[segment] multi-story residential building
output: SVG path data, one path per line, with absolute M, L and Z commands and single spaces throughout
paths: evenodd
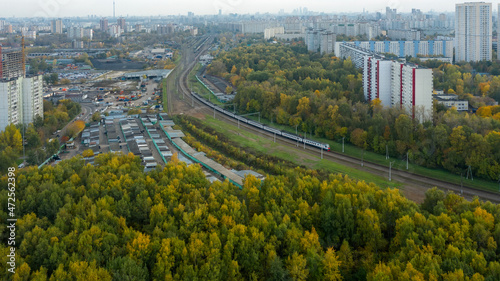
M 6 79 L 4 80 L 0 80 L 0 131 L 3 131 L 8 125 L 12 123 L 16 125 L 22 123 L 22 116 L 21 93 L 21 89 L 22 85 L 18 79 Z
M 117 21 L 117 25 L 122 29 L 120 30 L 126 30 L 126 20 L 124 18 L 120 17 Z
M 333 33 L 338 34 L 349 36 L 366 36 L 367 39 L 371 39 L 381 34 L 380 28 L 378 25 L 370 23 L 349 23 L 343 22 L 341 23 L 335 23 L 331 25 L 330 29 Z
M 27 39 L 31 39 L 35 40 L 36 38 L 36 31 L 26 30 L 22 30 L 22 36 L 23 36 Z
M 30 76 L 22 79 L 22 117 L 23 115 L 22 123 L 27 124 L 32 123 L 37 115 L 43 118 L 43 80 L 41 75 L 36 75 L 34 76 Z
M 355 46 L 356 45 L 347 44 L 344 42 L 340 42 L 338 45 L 338 52 L 337 49 L 335 55 L 343 59 L 345 59 L 350 58 L 355 67 L 359 68 L 363 68 L 365 66 L 364 57 L 367 56 L 375 56 L 383 58 L 383 57 L 376 53 L 370 51 L 366 49 Z
M 462 4 L 456 4 L 455 22 L 455 32 L 456 44 L 455 61 L 473 61 L 492 60 L 492 4 L 483 2 L 467 2 Z
M 498 21 L 497 24 L 497 59 L 499 59 L 500 61 L 500 36 L 498 36 L 498 34 L 500 30 L 500 4 L 498 4 L 498 9 L 499 7 L 497 21 Z
M 83 36 L 89 39 L 90 40 L 94 39 L 93 38 L 94 32 L 92 28 L 86 28 L 88 29 L 84 29 L 83 32 Z
M 316 52 L 318 51 L 322 54 L 329 54 L 334 52 L 335 45 L 336 41 L 336 35 L 329 31 L 322 29 L 313 29 L 311 28 L 307 30 L 306 35 L 305 41 L 308 51 Z
M 264 38 L 267 40 L 274 37 L 278 34 L 284 34 L 284 27 L 274 27 L 272 28 L 266 28 L 264 31 Z
M 374 56 L 364 56 L 364 62 L 363 83 L 364 89 L 365 99 L 369 102 L 377 98 L 380 99 L 383 105 L 390 106 L 392 102 L 391 95 L 391 79 L 383 79 L 386 78 L 391 77 L 392 61 L 383 59 L 385 58 Z
M 26 77 L 20 77 L 0 80 L 0 131 L 10 124 L 28 124 L 34 121 L 35 117 L 39 116 L 43 118 L 43 80 L 41 75 Z
M 421 38 L 421 32 L 418 30 L 414 29 L 410 30 L 406 29 L 400 30 L 393 29 L 389 29 L 388 31 L 387 29 L 387 35 L 390 39 L 395 40 L 405 40 L 409 41 L 416 40 L 420 40 Z
M 63 24 L 61 19 L 51 20 L 51 32 L 55 34 L 62 34 L 63 32 Z
M 100 28 L 101 32 L 108 32 L 109 27 L 108 26 L 108 22 L 107 18 L 102 18 L 100 21 Z
M 22 56 L 22 50 L 16 49 L 10 50 L 12 49 L 3 49 L 0 44 L 0 56 L 1 60 L 0 65 L 0 79 L 7 79 L 19 77 L 24 75 L 24 72 Z
M 116 38 L 120 37 L 122 33 L 122 28 L 121 30 L 120 26 L 116 25 L 111 25 L 113 26 L 109 26 L 109 30 L 108 34 L 109 33 L 111 37 L 115 37 Z
M 378 98 L 382 105 L 390 107 L 397 107 L 405 110 L 421 122 L 431 119 L 433 110 L 432 98 L 433 88 L 433 80 L 432 69 L 422 68 L 416 65 L 403 63 L 396 61 L 387 60 L 378 56 L 364 56 L 363 77 L 363 84 L 365 97 L 368 102 Z
M 68 28 L 68 37 L 74 39 L 80 39 L 84 37 L 84 29 L 80 27 L 72 27 Z
M 408 56 L 417 57 L 440 57 L 453 58 L 453 54 L 454 42 L 450 40 L 442 40 L 436 41 L 432 40 L 430 41 L 360 41 L 342 42 L 342 43 L 349 44 L 366 49 L 372 52 L 393 54 L 399 57 L 404 57 Z M 339 49 L 341 42 L 337 41 L 335 48 L 336 52 Z

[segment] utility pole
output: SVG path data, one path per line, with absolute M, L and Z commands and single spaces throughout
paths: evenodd
M 214 120 L 216 117 L 215 118 L 216 111 L 214 106 L 214 108 Z
M 361 165 L 363 168 L 364 164 L 364 148 L 362 151 L 362 156 Z
M 389 159 L 388 146 L 387 144 L 386 147 L 386 160 Z
M 274 143 L 276 143 L 276 133 L 274 131 Z
M 343 137 L 342 140 L 342 151 L 344 154 L 344 143 L 345 137 Z
M 321 159 L 323 159 L 323 147 L 321 147 Z
M 392 165 L 394 162 L 395 161 L 391 162 L 390 161 L 389 174 L 389 181 L 393 180 L 392 179 L 391 175 L 392 169 Z
M 406 164 L 406 168 L 408 171 L 409 167 L 409 152 L 407 152 L 406 161 L 407 159 Z
M 461 195 L 463 195 L 463 173 L 461 173 Z
M 469 173 L 472 181 L 473 181 L 473 178 L 472 169 L 470 165 L 469 164 L 467 171 L 467 179 L 469 179 Z

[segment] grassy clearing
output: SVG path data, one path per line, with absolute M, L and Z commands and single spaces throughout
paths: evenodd
M 393 169 L 405 171 L 406 169 L 406 158 L 394 158 L 386 159 L 385 156 L 369 151 L 363 151 L 361 148 L 345 143 L 344 148 L 344 154 L 361 159 L 362 157 L 367 161 L 389 167 L 389 163 L 394 161 L 393 165 Z M 439 180 L 441 180 L 456 184 L 460 184 L 462 180 L 460 176 L 441 169 L 433 169 L 424 167 L 409 163 L 408 168 L 410 172 Z M 500 192 L 499 184 L 495 182 L 478 179 L 471 180 L 465 178 L 466 173 L 464 172 L 463 184 L 466 186 L 484 190 Z M 312 136 L 312 138 L 308 132 L 307 137 L 316 141 L 330 144 L 331 151 L 342 152 L 342 140 L 336 142 L 331 140 Z M 273 123 L 272 127 L 293 133 L 295 133 L 295 128 L 288 126 Z M 268 119 L 261 118 L 261 123 L 271 125 L 271 123 Z M 259 118 L 252 116 L 248 116 L 249 119 L 257 120 Z M 298 131 L 299 134 L 303 135 L 305 133 Z
M 363 171 L 352 168 L 330 161 L 320 159 L 320 155 L 313 156 L 302 154 L 302 155 L 290 153 L 290 149 L 284 148 L 278 144 L 274 143 L 272 139 L 265 138 L 236 127 L 238 126 L 231 125 L 207 115 L 206 114 L 206 119 L 202 122 L 207 125 L 212 127 L 217 131 L 225 135 L 232 140 L 237 142 L 243 147 L 248 147 L 260 152 L 264 153 L 290 161 L 298 165 L 303 165 L 313 169 L 324 169 L 330 172 L 346 174 L 355 179 L 367 182 L 372 182 L 381 187 L 402 188 L 402 184 L 395 181 L 390 182 L 385 178 Z
M 202 65 L 198 63 L 193 69 L 188 76 L 189 86 L 191 90 L 199 94 L 204 98 L 211 101 L 213 103 L 217 105 L 223 105 L 216 97 L 210 90 L 197 80 L 196 75 L 197 72 L 201 69 Z

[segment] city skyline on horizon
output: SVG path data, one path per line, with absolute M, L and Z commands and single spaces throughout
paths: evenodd
M 295 10 L 306 8 L 309 12 L 335 13 L 360 13 L 364 12 L 371 13 L 379 12 L 385 14 L 386 7 L 397 9 L 398 13 L 410 13 L 412 9 L 419 9 L 425 13 L 433 12 L 438 13 L 455 11 L 455 4 L 465 2 L 449 1 L 442 1 L 438 3 L 428 0 L 421 1 L 417 4 L 394 0 L 388 1 L 363 1 L 357 0 L 351 1 L 349 5 L 338 5 L 325 0 L 309 0 L 306 7 L 302 1 L 278 1 L 270 3 L 262 0 L 255 0 L 251 2 L 247 0 L 234 0 L 192 1 L 171 7 L 167 3 L 163 3 L 159 0 L 150 0 L 142 4 L 140 10 L 132 0 L 107 0 L 103 1 L 91 0 L 87 1 L 77 0 L 65 0 L 39 1 L 35 5 L 29 0 L 19 0 L 17 5 L 13 5 L 0 11 L 0 17 L 8 18 L 15 17 L 45 17 L 49 18 L 66 17 L 85 17 L 92 15 L 103 17 L 111 17 L 114 12 L 113 6 L 115 2 L 116 17 L 125 16 L 152 16 L 187 15 L 189 11 L 197 15 L 217 15 L 221 9 L 223 16 L 230 13 L 245 14 L 267 13 L 276 14 L 282 10 L 288 14 Z M 498 3 L 488 2 L 496 7 Z M 434 7 L 428 10 L 423 7 Z M 99 11 L 94 7 L 100 7 Z

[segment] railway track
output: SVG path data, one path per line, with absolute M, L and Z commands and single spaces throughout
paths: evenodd
M 482 190 L 466 186 L 462 186 L 402 170 L 392 169 L 392 173 L 391 177 L 394 181 L 401 182 L 404 187 L 411 187 L 419 190 L 422 194 L 422 198 L 426 190 L 435 186 L 447 192 L 453 192 L 460 195 L 469 200 L 477 196 L 482 200 L 500 203 L 500 195 L 499 193 Z M 388 167 L 367 161 L 363 161 L 362 167 L 360 159 L 337 152 L 333 151 L 329 152 L 323 151 L 323 158 L 354 168 L 369 172 L 375 175 L 383 177 L 388 177 L 389 171 Z M 192 62 L 183 71 L 179 77 L 180 81 L 179 85 L 181 90 L 187 98 L 183 100 L 175 97 L 173 95 L 169 96 L 169 100 L 174 99 L 178 102 L 184 102 L 194 107 L 198 113 L 201 111 L 207 114 L 213 114 L 215 111 L 191 96 L 191 92 L 188 87 L 187 79 L 190 72 L 195 65 L 199 56 L 203 53 L 207 46 L 204 46 L 201 51 L 197 53 Z M 303 147 L 301 143 L 297 148 L 297 143 L 294 141 L 254 127 L 243 122 L 239 122 L 240 127 L 257 134 L 271 139 L 275 139 L 277 143 L 305 151 L 315 155 L 319 157 L 321 153 L 320 149 L 314 147 L 308 146 Z M 238 121 L 219 112 L 215 112 L 216 116 L 223 121 L 231 124 L 238 125 Z

